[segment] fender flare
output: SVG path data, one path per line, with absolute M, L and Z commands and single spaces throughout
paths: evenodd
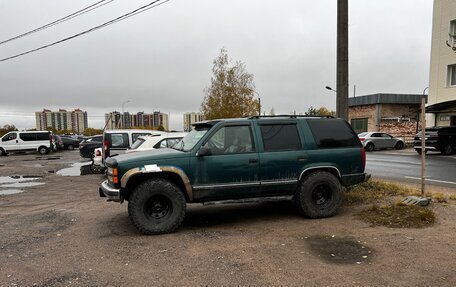
M 137 167 L 129 170 L 122 176 L 121 181 L 121 187 L 122 189 L 126 188 L 128 181 L 134 176 L 140 174 L 148 174 L 165 172 L 177 174 L 182 181 L 185 188 L 185 192 L 190 200 L 193 201 L 193 190 L 189 179 L 185 172 L 180 168 L 176 166 L 159 166 L 154 164 L 152 165 L 146 165 L 142 167 Z

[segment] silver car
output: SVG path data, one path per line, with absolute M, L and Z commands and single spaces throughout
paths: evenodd
M 371 151 L 375 149 L 386 149 L 388 148 L 403 149 L 405 145 L 403 139 L 394 137 L 388 134 L 379 132 L 365 132 L 358 134 L 358 136 L 366 151 Z

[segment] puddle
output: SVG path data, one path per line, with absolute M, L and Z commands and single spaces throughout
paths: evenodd
M 71 163 L 70 167 L 58 170 L 55 173 L 62 176 L 78 176 L 87 174 L 91 173 L 90 168 L 90 164 L 87 165 L 87 162 L 77 162 L 72 164 Z
M 373 250 L 362 243 L 352 238 L 340 238 L 329 236 L 315 236 L 307 238 L 307 243 L 313 255 L 317 256 L 326 262 L 337 264 L 358 264 L 369 263 L 373 256 Z
M 24 191 L 23 188 L 28 187 L 36 186 L 46 184 L 43 182 L 35 182 L 43 177 L 40 176 L 0 176 L 0 195 L 8 195 L 20 193 Z

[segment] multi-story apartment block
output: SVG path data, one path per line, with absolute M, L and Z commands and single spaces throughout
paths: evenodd
M 109 113 L 105 114 L 106 129 L 126 128 L 139 127 L 146 127 L 156 129 L 161 125 L 165 130 L 169 130 L 169 118 L 168 114 L 157 111 L 151 114 L 147 114 L 143 112 L 139 112 L 135 114 L 131 114 L 127 112 L 123 114 L 116 111 Z
M 203 120 L 203 116 L 199 113 L 193 112 L 188 112 L 183 114 L 184 126 L 184 131 L 188 132 L 191 131 L 192 127 L 193 124 L 195 123 Z
M 77 133 L 82 134 L 88 125 L 88 121 L 87 112 L 79 109 L 75 109 L 74 111 L 68 111 L 64 109 L 59 109 L 59 111 L 52 111 L 48 109 L 44 109 L 40 112 L 35 112 L 36 126 L 36 130 L 45 130 L 48 128 L 52 128 L 58 130 L 72 130 Z
M 426 109 L 427 115 L 427 126 L 441 126 L 456 125 L 456 1 L 452 0 L 434 0 L 431 52 L 431 58 L 429 88 L 429 105 Z

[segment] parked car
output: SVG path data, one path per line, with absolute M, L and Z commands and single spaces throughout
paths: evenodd
M 425 129 L 425 152 L 432 151 L 436 151 L 440 152 L 445 155 L 449 155 L 456 152 L 456 126 L 448 126 L 446 127 L 433 127 Z M 414 148 L 417 153 L 421 154 L 422 139 L 422 135 L 421 131 L 415 135 L 414 142 Z
M 79 147 L 80 141 L 76 138 L 65 136 L 61 136 L 61 139 L 63 144 L 63 148 L 68 150 L 72 150 Z
M 386 149 L 393 148 L 399 150 L 405 148 L 405 143 L 403 139 L 394 137 L 386 133 L 376 132 L 365 132 L 363 133 L 357 134 L 366 151 L 372 151 L 378 149 Z
M 55 151 L 64 149 L 64 146 L 61 136 L 55 134 L 51 136 L 53 137 L 53 150 Z
M 94 156 L 94 149 L 97 148 L 101 147 L 102 145 L 103 136 L 101 135 L 95 135 L 97 136 L 92 136 L 87 138 L 87 139 L 80 142 L 79 147 L 80 156 L 84 158 L 93 158 Z
M 290 116 L 272 116 L 237 119 L 213 120 L 194 124 L 193 130 L 173 147 L 120 155 L 106 158 L 107 178 L 99 188 L 100 196 L 115 202 L 128 201 L 128 214 L 134 226 L 143 234 L 160 234 L 174 231 L 184 219 L 187 203 L 202 203 L 211 201 L 230 200 L 264 197 L 292 197 L 299 211 L 310 218 L 321 218 L 334 215 L 341 203 L 344 190 L 341 186 L 350 186 L 367 180 L 369 176 L 365 173 L 365 151 L 356 134 L 348 123 L 342 119 Z
M 1 138 L 0 147 L 0 154 L 5 155 L 10 152 L 25 151 L 31 151 L 36 150 L 42 155 L 49 153 L 52 149 L 52 142 L 51 133 L 48 131 L 13 131 L 6 134 Z
M 139 136 L 131 148 L 126 150 L 126 153 L 146 151 L 160 148 L 171 147 L 182 139 L 187 133 L 170 132 L 172 133 L 166 133 L 160 136 L 160 135 Z M 95 170 L 99 170 L 104 167 L 102 155 L 102 148 L 96 148 L 94 151 L 95 154 L 92 160 L 92 165 L 95 166 Z
M 171 147 L 182 139 L 182 138 L 188 134 L 184 132 L 181 133 L 179 132 L 170 132 L 172 133 L 167 133 L 160 135 L 140 136 L 136 141 L 131 147 L 131 148 L 126 150 L 126 153 L 144 151 L 161 148 Z
M 152 130 L 140 130 L 126 129 L 124 130 L 106 130 L 103 134 L 103 140 L 102 151 L 103 161 L 108 157 L 117 155 L 125 153 L 127 149 L 131 147 L 136 141 L 140 136 L 151 135 L 160 135 L 165 134 L 165 132 Z

